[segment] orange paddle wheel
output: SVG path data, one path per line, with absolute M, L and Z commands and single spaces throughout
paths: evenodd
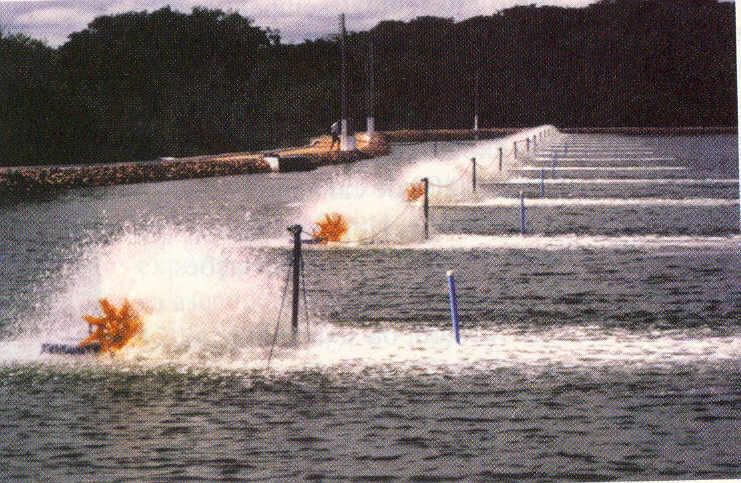
M 337 213 L 330 213 L 323 215 L 325 216 L 314 224 L 316 225 L 312 231 L 312 238 L 322 243 L 335 242 L 341 241 L 342 237 L 348 232 L 348 226 L 346 221 L 342 215 Z
M 124 347 L 141 329 L 142 324 L 139 315 L 134 311 L 129 302 L 125 299 L 121 307 L 117 308 L 104 297 L 99 302 L 103 315 L 99 317 L 88 315 L 82 317 L 89 324 L 93 332 L 78 345 L 82 348 L 97 344 L 100 352 L 115 352 Z
M 412 183 L 408 185 L 405 189 L 405 197 L 407 201 L 414 201 L 418 199 L 424 195 L 424 186 L 423 182 L 415 182 L 417 183 Z

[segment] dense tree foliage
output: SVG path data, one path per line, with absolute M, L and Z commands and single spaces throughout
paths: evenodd
M 561 126 L 688 126 L 737 125 L 734 5 L 710 0 L 604 0 L 585 8 L 517 7 L 456 23 L 448 18 L 422 17 L 409 22 L 383 21 L 370 31 L 351 34 L 348 40 L 351 78 L 351 115 L 362 129 L 367 106 L 366 55 L 370 42 L 375 46 L 376 116 L 380 129 L 471 127 L 475 74 L 480 72 L 481 126 L 524 126 L 548 122 Z M 324 131 L 339 114 L 339 48 L 335 37 L 291 45 L 282 44 L 276 32 L 256 26 L 242 15 L 197 7 L 189 14 L 165 9 L 99 17 L 56 50 L 23 35 L 0 36 L 0 164 L 103 162 L 266 148 L 299 141 Z

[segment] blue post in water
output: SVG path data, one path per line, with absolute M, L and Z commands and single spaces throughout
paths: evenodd
M 543 198 L 545 194 L 545 181 L 544 183 L 545 175 L 545 169 L 543 166 L 541 169 L 540 188 L 540 197 Z
M 552 164 L 551 168 L 552 172 L 552 178 L 555 178 L 556 176 L 556 168 L 557 158 L 554 154 L 554 158 L 552 160 Z
M 522 190 L 519 194 L 520 196 L 520 231 L 521 235 L 524 235 L 526 230 L 526 213 L 524 193 Z
M 449 292 L 449 299 L 451 318 L 452 328 L 456 343 L 460 345 L 460 339 L 458 317 L 457 297 L 456 292 L 454 274 L 452 270 L 447 272 L 447 277 Z

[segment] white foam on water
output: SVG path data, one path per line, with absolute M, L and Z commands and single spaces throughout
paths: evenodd
M 3 341 L 0 359 L 38 359 L 41 343 L 77 343 L 87 335 L 87 324 L 81 320 L 81 315 L 101 313 L 96 301 L 105 297 L 117 306 L 127 298 L 143 320 L 142 331 L 115 357 L 122 360 L 153 359 L 204 361 L 231 354 L 232 358 L 250 348 L 263 347 L 273 339 L 272 325 L 267 320 L 275 320 L 283 287 L 285 268 L 266 264 L 234 241 L 220 234 L 186 232 L 170 228 L 140 233 L 126 233 L 109 243 L 89 246 L 79 260 L 56 275 L 65 280 L 64 289 L 48 294 L 43 312 L 28 315 L 27 319 L 20 322 L 12 341 Z M 284 329 L 278 336 L 281 343 L 290 337 Z
M 289 248 L 288 238 L 240 242 L 218 233 L 189 232 L 166 227 L 138 233 L 128 232 L 107 243 L 90 246 L 79 259 L 56 276 L 65 280 L 63 290 L 50 294 L 44 311 L 25 320 L 14 338 L 0 340 L 0 365 L 23 363 L 118 368 L 172 366 L 242 370 L 265 369 L 284 284 L 285 267 L 266 264 L 254 248 Z M 375 328 L 343 327 L 320 322 L 312 331 L 313 339 L 290 344 L 287 323 L 281 324 L 272 369 L 278 373 L 318 369 L 361 372 L 368 368 L 385 368 L 399 372 L 418 372 L 461 369 L 492 370 L 502 367 L 534 368 L 547 367 L 620 368 L 670 366 L 676 364 L 738 364 L 741 345 L 738 336 L 717 336 L 704 329 L 668 331 L 632 331 L 579 326 L 544 329 L 497 327 L 497 321 L 490 321 L 485 329 L 468 329 L 463 317 L 462 346 L 454 345 L 450 330 L 405 328 L 392 321 Z M 405 202 L 399 193 L 362 181 L 329 188 L 318 196 L 304 215 L 309 221 L 327 212 L 347 213 L 353 233 L 348 239 L 358 241 L 372 233 L 384 233 L 383 243 L 369 247 L 340 244 L 306 246 L 309 250 L 366 249 L 436 250 L 509 249 L 565 250 L 584 249 L 652 249 L 671 248 L 735 250 L 741 249 L 741 236 L 719 237 L 660 236 L 652 235 L 615 237 L 574 235 L 530 236 L 438 235 L 427 241 L 419 240 L 419 207 Z M 81 357 L 40 355 L 41 342 L 77 342 L 88 333 L 80 315 L 99 312 L 96 301 L 104 296 L 118 305 L 126 297 L 143 317 L 143 332 L 114 357 L 89 355 Z M 678 182 L 674 180 L 601 180 L 608 182 Z M 683 180 L 696 182 L 735 180 Z
M 736 206 L 740 203 L 738 199 L 710 198 L 679 198 L 675 199 L 665 198 L 526 198 L 526 207 L 595 206 L 685 206 L 705 207 Z M 520 202 L 519 198 L 507 197 L 498 197 L 475 201 L 454 203 L 443 206 L 451 207 L 519 207 Z
M 560 138 L 559 145 L 578 146 L 620 146 L 643 147 L 649 147 L 650 145 L 641 141 L 636 142 L 636 140 L 620 139 L 610 135 L 600 138 L 586 138 L 582 137 L 578 138 L 572 138 L 565 136 Z
M 655 184 L 660 185 L 664 184 L 687 185 L 715 185 L 719 184 L 728 185 L 734 185 L 738 183 L 738 179 L 708 178 L 703 179 L 699 178 L 606 178 L 545 178 L 544 184 L 644 184 L 648 185 Z M 541 178 L 517 177 L 507 181 L 508 184 L 537 184 L 541 183 Z
M 472 190 L 472 159 L 476 158 L 477 179 L 483 182 L 500 182 L 506 180 L 511 174 L 513 168 L 519 165 L 519 160 L 515 159 L 513 146 L 515 142 L 520 143 L 519 154 L 525 158 L 527 154 L 522 144 L 524 140 L 550 130 L 553 126 L 540 126 L 499 139 L 479 142 L 455 152 L 442 154 L 434 158 L 428 155 L 420 157 L 403 170 L 396 183 L 395 189 L 403 193 L 404 189 L 412 183 L 417 183 L 423 178 L 429 179 L 429 200 L 431 204 L 447 203 L 470 197 Z M 502 153 L 501 171 L 499 165 L 499 151 L 501 147 Z M 542 140 L 541 145 L 546 147 L 548 140 Z
M 381 324 L 376 328 L 339 326 L 323 323 L 314 327 L 311 340 L 294 345 L 277 346 L 269 367 L 276 374 L 318 370 L 340 373 L 361 373 L 369 369 L 378 369 L 397 373 L 441 373 L 465 370 L 485 371 L 508 367 L 528 371 L 536 371 L 555 366 L 571 368 L 628 370 L 691 364 L 714 365 L 738 365 L 741 343 L 739 336 L 715 336 L 707 330 L 699 329 L 688 331 L 633 331 L 576 326 L 547 329 L 527 329 L 497 326 L 495 320 L 486 325 L 490 328 L 466 329 L 466 319 L 462 317 L 461 346 L 455 344 L 450 330 L 431 328 L 404 328 L 392 322 Z M 51 356 L 27 355 L 32 348 L 21 343 L 0 341 L 0 364 L 44 363 L 50 365 L 94 367 L 128 371 L 133 367 L 154 368 L 161 366 L 239 371 L 264 371 L 268 366 L 269 347 L 244 349 L 236 352 L 225 342 L 227 351 L 212 351 L 207 357 L 173 354 L 163 351 L 142 353 L 136 358 L 126 351 L 114 358 L 103 356 Z M 193 337 L 186 333 L 183 338 Z
M 640 153 L 655 153 L 654 149 L 650 148 L 630 146 L 614 146 L 602 145 L 587 147 L 579 147 L 570 145 L 568 146 L 551 144 L 538 149 L 538 151 L 555 153 L 557 154 L 567 152 L 581 152 L 585 151 L 590 152 L 625 152 L 629 153 L 633 152 Z
M 650 250 L 670 248 L 737 249 L 741 248 L 741 236 L 723 237 L 675 236 L 646 235 L 636 236 L 604 236 L 568 235 L 547 236 L 535 235 L 501 235 L 497 236 L 461 234 L 451 234 L 447 235 L 438 235 L 423 243 L 410 244 L 400 248 L 423 250 L 459 250 L 482 249 L 526 249 L 549 250 L 604 249 L 618 250 L 623 249 L 635 249 Z
M 737 336 L 711 337 L 678 331 L 666 333 L 653 332 L 633 333 L 623 330 L 606 330 L 594 327 L 567 327 L 548 330 L 521 330 L 506 328 L 466 330 L 464 317 L 460 347 L 455 344 L 450 331 L 437 329 L 406 331 L 398 328 L 368 329 L 342 328 L 327 326 L 318 333 L 314 341 L 293 352 L 283 349 L 272 363 L 277 371 L 302 370 L 308 368 L 341 368 L 345 370 L 362 370 L 369 367 L 386 366 L 396 371 L 435 371 L 471 368 L 478 370 L 490 370 L 503 367 L 535 368 L 551 366 L 596 368 L 617 366 L 624 370 L 631 367 L 662 366 L 687 363 L 737 364 L 741 340 Z
M 600 157 L 658 157 L 659 155 L 655 151 L 645 150 L 616 150 L 612 149 L 608 150 L 558 150 L 538 149 L 536 152 L 536 156 L 540 156 L 550 158 L 554 157 L 559 158 L 568 159 L 572 157 L 580 158 L 593 156 Z
M 549 144 L 543 147 L 543 150 L 559 152 L 568 151 L 620 151 L 643 152 L 654 152 L 657 151 L 650 146 L 618 145 L 605 144 L 599 145 L 575 145 L 553 144 Z
M 422 178 L 427 178 L 429 182 L 429 204 L 439 204 L 462 199 L 470 195 L 472 191 L 472 168 L 470 164 L 460 161 L 433 161 L 419 162 L 404 169 L 400 177 L 400 183 L 396 190 L 402 192 L 408 185 L 419 183 Z
M 444 155 L 439 159 L 431 159 L 428 155 L 418 158 L 408 166 L 391 186 L 378 186 L 374 180 L 363 178 L 351 178 L 331 183 L 323 188 L 314 198 L 308 200 L 300 222 L 305 227 L 313 227 L 328 215 L 340 215 L 349 227 L 340 242 L 350 244 L 387 243 L 407 242 L 422 239 L 421 212 L 421 199 L 414 202 L 406 202 L 405 191 L 410 185 L 419 183 L 423 177 L 429 180 L 428 200 L 431 205 L 450 203 L 472 198 L 473 157 L 477 159 L 477 177 L 482 181 L 503 181 L 508 177 L 512 167 L 516 164 L 511 152 L 504 153 L 502 171 L 498 169 L 498 149 L 511 142 L 540 133 L 551 126 L 541 126 L 498 140 L 481 142 L 462 150 Z M 491 168 L 497 162 L 496 171 Z
M 540 157 L 549 159 L 553 158 L 564 159 L 601 158 L 627 158 L 629 159 L 659 157 L 669 159 L 675 159 L 670 156 L 661 156 L 652 151 L 637 151 L 629 150 L 621 151 L 611 150 L 595 151 L 597 150 L 581 151 L 577 150 L 561 151 L 551 151 L 538 149 L 535 153 L 535 157 Z
M 371 180 L 356 178 L 337 182 L 323 189 L 305 204 L 306 208 L 300 221 L 307 231 L 327 215 L 337 214 L 342 216 L 349 229 L 342 239 L 343 243 L 390 243 L 407 242 L 423 238 L 423 232 L 420 224 L 421 214 L 421 205 L 404 201 L 403 187 L 392 189 L 385 187 L 376 187 Z
M 306 250 L 428 250 L 432 251 L 479 250 L 567 250 L 594 249 L 617 250 L 627 249 L 634 250 L 690 249 L 721 250 L 741 250 L 741 235 L 727 236 L 670 236 L 656 235 L 612 236 L 568 234 L 551 236 L 535 235 L 487 235 L 465 234 L 439 234 L 433 236 L 428 240 L 410 243 L 363 245 L 365 244 L 344 244 L 306 245 Z M 275 238 L 242 242 L 250 248 L 288 249 L 290 245 L 288 238 Z
M 688 169 L 682 166 L 604 166 L 559 166 L 555 167 L 547 166 L 523 166 L 525 167 L 515 168 L 514 171 L 535 172 L 540 172 L 541 170 L 548 171 L 611 171 L 681 171 Z
M 626 157 L 628 156 L 618 157 L 614 156 L 604 157 L 588 155 L 580 156 L 571 156 L 567 157 L 561 156 L 543 156 L 539 155 L 531 158 L 532 161 L 548 162 L 554 159 L 561 161 L 583 161 L 606 162 L 669 162 L 676 161 L 676 158 L 670 157 L 650 157 L 636 156 Z

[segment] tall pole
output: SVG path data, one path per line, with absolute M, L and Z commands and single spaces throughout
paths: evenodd
M 426 177 L 421 179 L 424 185 L 424 200 L 423 204 L 424 218 L 424 228 L 425 240 L 429 239 L 429 179 Z
M 368 109 L 366 133 L 369 137 L 374 135 L 375 131 L 374 112 L 375 95 L 374 88 L 374 44 L 372 36 L 369 40 L 368 65 L 368 81 L 369 85 L 368 100 L 368 104 L 367 109 Z
M 480 73 L 477 58 L 477 64 L 474 81 L 474 132 L 476 139 L 478 139 L 479 123 L 480 92 Z
M 341 109 L 342 131 L 343 136 L 347 136 L 347 89 L 346 54 L 346 34 L 345 17 L 344 13 L 340 15 L 340 31 L 341 63 Z
M 541 166 L 540 189 L 540 196 L 542 199 L 545 195 L 545 168 Z
M 299 305 L 300 275 L 300 270 L 302 251 L 302 246 L 301 237 L 302 229 L 301 225 L 291 225 L 288 229 L 293 235 L 292 279 L 292 316 L 291 320 L 292 326 L 292 335 L 295 340 L 298 332 Z
M 477 187 L 477 167 L 476 158 L 474 157 L 471 159 L 472 163 L 472 190 L 475 194 Z
M 347 65 L 346 42 L 346 36 L 345 15 L 341 13 L 340 18 L 340 37 L 341 59 L 341 130 L 340 151 L 353 151 L 354 144 L 348 135 L 348 106 Z
M 523 190 L 519 192 L 520 203 L 520 207 L 519 211 L 520 217 L 520 235 L 524 235 L 526 231 L 526 213 L 524 193 Z
M 457 298 L 455 284 L 454 274 L 451 269 L 447 274 L 449 293 L 449 299 L 451 318 L 452 327 L 456 343 L 460 344 L 459 322 L 458 317 L 458 313 Z
M 475 139 L 478 140 L 479 136 L 479 123 L 480 101 L 480 73 L 481 43 L 479 38 L 474 35 L 474 46 L 473 50 L 475 66 L 474 81 L 474 129 Z

